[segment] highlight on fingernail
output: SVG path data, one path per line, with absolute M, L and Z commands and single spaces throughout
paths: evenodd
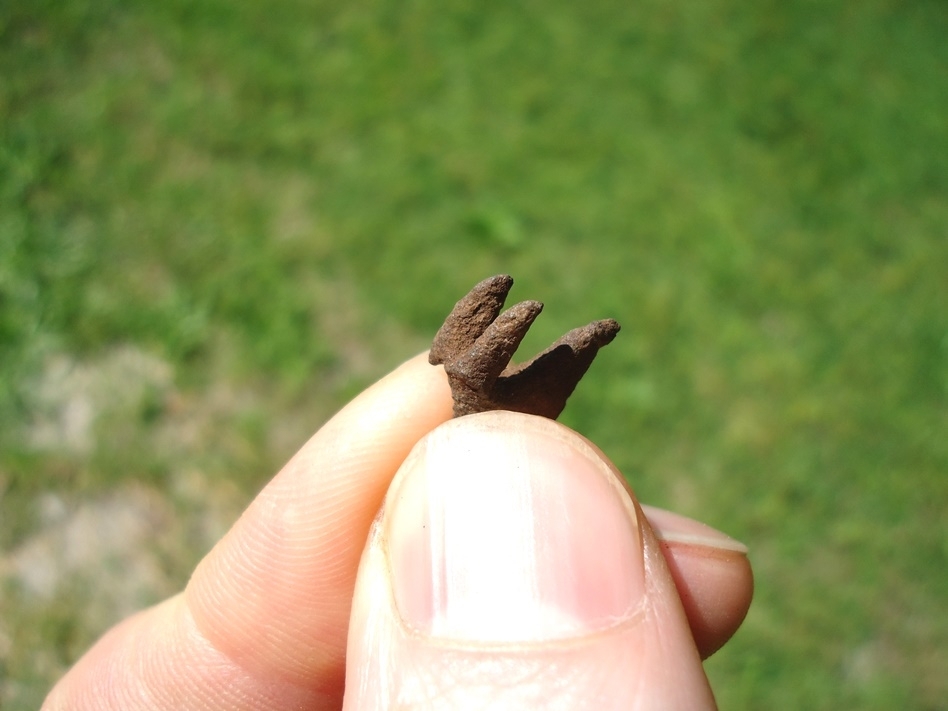
M 430 636 L 470 641 L 523 642 L 578 636 L 614 625 L 637 611 L 644 595 L 644 563 L 634 507 L 610 468 L 584 440 L 549 420 L 517 413 L 496 412 L 473 415 L 444 424 L 426 437 L 404 463 L 386 506 L 386 527 L 396 606 L 406 624 Z

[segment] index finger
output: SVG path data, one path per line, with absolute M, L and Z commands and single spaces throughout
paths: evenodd
M 452 399 L 441 369 L 431 367 L 423 355 L 412 359 L 362 394 L 324 425 L 268 484 L 228 534 L 199 565 L 184 594 L 199 630 L 216 648 L 232 659 L 240 659 L 243 669 L 264 678 L 280 678 L 308 688 L 342 687 L 347 628 L 356 573 L 367 533 L 393 475 L 416 442 L 437 425 L 452 417 Z
M 104 636 L 65 676 L 47 698 L 44 709 L 315 708 L 340 708 L 344 686 L 346 637 L 356 573 L 368 531 L 392 477 L 415 443 L 429 431 L 452 416 L 452 399 L 443 369 L 429 366 L 424 353 L 401 366 L 351 402 L 313 436 L 263 490 L 228 533 L 199 565 L 184 593 L 125 621 Z

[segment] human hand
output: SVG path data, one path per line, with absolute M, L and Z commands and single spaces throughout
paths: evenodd
M 53 689 L 43 709 L 212 709 L 657 708 L 714 708 L 714 701 L 700 662 L 733 635 L 749 605 L 753 586 L 743 546 L 698 522 L 639 506 L 605 457 L 585 439 L 549 419 L 496 411 L 450 421 L 452 400 L 443 371 L 418 356 L 366 391 L 316 433 L 259 495 L 236 524 L 200 564 L 184 592 L 121 623 L 102 638 Z

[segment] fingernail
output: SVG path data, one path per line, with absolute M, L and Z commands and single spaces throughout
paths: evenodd
M 577 636 L 612 626 L 637 611 L 644 595 L 644 564 L 638 524 L 629 498 L 609 467 L 586 441 L 548 419 L 508 412 L 491 412 L 455 419 L 433 431 L 415 449 L 403 465 L 385 505 L 387 543 L 396 605 L 404 623 L 420 632 L 440 638 L 489 642 L 525 642 Z
M 749 553 L 746 545 L 720 531 L 695 520 L 671 512 L 663 509 L 642 505 L 643 510 L 650 524 L 658 539 L 666 542 L 700 546 L 745 554 Z

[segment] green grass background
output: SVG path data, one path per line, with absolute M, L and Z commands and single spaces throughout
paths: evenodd
M 703 519 L 749 544 L 757 582 L 756 599 L 742 631 L 706 664 L 722 708 L 815 709 L 936 709 L 948 698 L 948 527 L 948 10 L 942 2 L 839 1 L 441 2 L 359 2 L 212 0 L 0 0 L 0 548 L 11 555 L 43 530 L 42 502 L 53 492 L 68 509 L 136 485 L 175 505 L 173 519 L 190 532 L 217 496 L 238 510 L 309 433 L 357 391 L 426 345 L 452 303 L 484 276 L 509 271 L 517 281 L 512 297 L 547 303 L 524 348 L 534 351 L 569 328 L 599 317 L 617 317 L 624 331 L 598 359 L 561 419 L 596 441 L 626 474 L 643 500 Z M 39 600 L 8 577 L 0 604 L 0 707 L 33 709 L 55 679 L 116 615 L 88 613 L 100 593 L 92 578 Z M 96 409 L 91 446 L 36 444 L 51 364 L 105 369 L 128 349 L 168 369 L 127 403 Z M 179 543 L 156 541 L 169 589 L 181 585 L 209 542 L 184 534 Z M 199 437 L 165 436 L 183 414 L 200 415 Z M 199 505 L 181 491 L 182 471 L 204 483 Z M 136 597 L 137 606 L 168 593 L 159 586 Z

